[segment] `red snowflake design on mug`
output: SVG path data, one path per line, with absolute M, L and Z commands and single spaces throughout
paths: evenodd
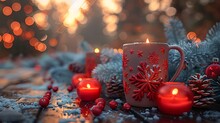
M 133 67 L 129 67 L 129 71 L 132 72 L 133 71 Z
M 123 75 L 124 75 L 125 78 L 127 78 L 128 74 L 126 71 L 125 71 Z
M 157 53 L 153 52 L 151 53 L 150 54 L 148 57 L 149 62 L 152 64 L 158 64 L 159 62 L 159 55 Z
M 137 53 L 138 57 L 143 57 L 143 51 L 138 50 Z
M 124 89 L 125 94 L 129 94 L 128 93 L 130 89 L 130 88 L 127 82 L 125 81 L 123 81 Z
M 146 94 L 146 97 L 151 100 L 154 100 L 156 96 L 156 93 L 159 87 L 163 80 L 159 75 L 160 75 L 161 71 L 160 67 L 157 65 L 153 65 L 152 68 L 145 62 L 141 62 L 137 67 L 138 71 L 139 71 L 136 75 L 132 75 L 129 79 L 129 81 L 138 89 L 135 89 L 134 88 L 132 97 L 137 101 L 141 101 L 145 94 Z
M 164 70 L 168 70 L 168 60 L 164 60 L 162 64 Z
M 131 48 L 129 52 L 131 53 L 129 54 L 131 54 L 135 53 L 134 52 L 133 48 L 132 50 Z
M 125 53 L 123 56 L 123 68 L 126 68 L 129 60 L 127 55 Z
M 165 48 L 163 46 L 160 51 L 161 51 L 162 54 L 165 54 Z

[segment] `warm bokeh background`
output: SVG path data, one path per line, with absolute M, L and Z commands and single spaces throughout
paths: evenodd
M 151 41 L 155 41 L 166 42 L 163 25 L 167 23 L 170 17 L 177 17 L 182 21 L 187 31 L 196 32 L 197 35 L 202 41 L 205 37 L 205 35 L 210 27 L 220 20 L 220 0 L 139 0 L 0 0 L 0 58 L 5 57 L 9 57 L 26 56 L 24 57 L 35 56 L 44 53 L 49 53 L 57 51 L 77 51 L 77 44 L 82 41 L 87 41 L 94 47 L 100 47 L 98 48 L 108 47 L 121 48 L 125 42 L 144 41 L 147 37 Z

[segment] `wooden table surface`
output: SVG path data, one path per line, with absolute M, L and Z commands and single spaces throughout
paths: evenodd
M 160 113 L 156 107 L 150 108 L 142 108 L 132 107 L 131 111 L 127 112 L 122 110 L 119 108 L 116 110 L 111 110 L 107 104 L 105 108 L 101 115 L 95 118 L 89 111 L 87 107 L 91 106 L 92 102 L 88 103 L 88 102 L 81 103 L 81 106 L 75 99 L 77 95 L 75 90 L 70 93 L 66 90 L 68 85 L 69 84 L 63 83 L 54 83 L 55 86 L 59 86 L 59 90 L 57 93 L 53 92 L 48 108 L 44 109 L 40 108 L 38 104 L 39 99 L 42 97 L 47 90 L 47 86 L 50 82 L 43 81 L 43 77 L 42 73 L 37 72 L 31 69 L 13 69 L 11 70 L 0 70 L 0 123 L 6 122 L 23 123 L 39 122 L 44 123 L 56 123 L 81 122 L 90 123 L 94 122 L 101 123 L 128 123 L 151 122 L 157 122 L 161 123 L 176 122 L 180 123 L 183 122 L 193 123 L 198 122 L 202 122 L 207 123 L 220 121 L 220 108 L 219 104 L 211 105 L 213 106 L 205 109 L 194 109 L 190 112 L 177 117 L 165 115 Z M 112 100 L 106 98 L 107 101 Z

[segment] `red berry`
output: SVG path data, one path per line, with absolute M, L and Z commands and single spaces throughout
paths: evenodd
M 75 102 L 74 100 L 75 104 L 80 105 L 81 101 L 82 100 L 81 99 L 79 97 L 75 98 Z
M 43 98 L 45 98 L 49 100 L 51 99 L 51 97 L 47 95 L 44 95 Z
M 51 97 L 51 91 L 48 91 L 44 94 L 46 95 L 50 95 Z
M 39 100 L 39 104 L 42 108 L 46 108 L 48 106 L 49 102 L 50 101 L 46 98 L 42 98 Z
M 51 84 L 47 86 L 47 89 L 50 90 L 52 89 L 52 85 Z
M 69 85 L 67 89 L 70 93 L 71 92 L 73 91 L 73 86 L 71 85 Z
M 104 110 L 105 106 L 103 102 L 97 102 L 99 103 L 95 106 L 97 106 L 102 110 Z
M 55 82 L 52 80 L 50 80 L 50 83 L 53 84 Z
M 99 108 L 101 107 L 95 106 L 93 106 L 91 112 L 92 110 L 92 112 L 95 116 L 99 116 L 102 112 L 103 111 Z
M 51 94 L 48 92 L 47 91 L 43 97 L 48 97 L 46 98 L 51 99 Z
M 50 77 L 48 78 L 46 79 L 50 81 L 53 79 Z
M 99 104 L 97 103 L 102 102 L 105 106 L 106 102 L 105 99 L 101 98 L 97 98 L 95 101 L 95 104 Z
M 70 64 L 68 67 L 69 72 L 70 71 L 73 71 L 74 67 L 74 64 Z
M 123 108 L 125 111 L 129 111 L 131 109 L 131 105 L 127 103 L 124 103 Z
M 115 109 L 117 108 L 118 104 L 115 100 L 113 100 L 109 102 L 109 104 L 110 108 L 114 110 Z
M 53 91 L 56 92 L 58 91 L 58 87 L 56 85 L 54 88 L 53 86 Z
M 81 109 L 81 113 L 83 117 L 88 117 L 91 113 L 90 109 L 86 107 L 81 107 L 83 108 L 79 108 Z

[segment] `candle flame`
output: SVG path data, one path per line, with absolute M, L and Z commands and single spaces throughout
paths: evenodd
M 99 53 L 101 51 L 97 48 L 95 48 L 94 52 L 97 53 Z
M 82 78 L 78 78 L 79 81 L 82 81 Z
M 146 40 L 146 43 L 150 43 L 148 37 Z
M 90 88 L 90 84 L 87 84 L 87 88 Z
M 173 96 L 174 95 L 177 95 L 178 91 L 177 87 L 176 89 L 175 87 L 172 91 Z

